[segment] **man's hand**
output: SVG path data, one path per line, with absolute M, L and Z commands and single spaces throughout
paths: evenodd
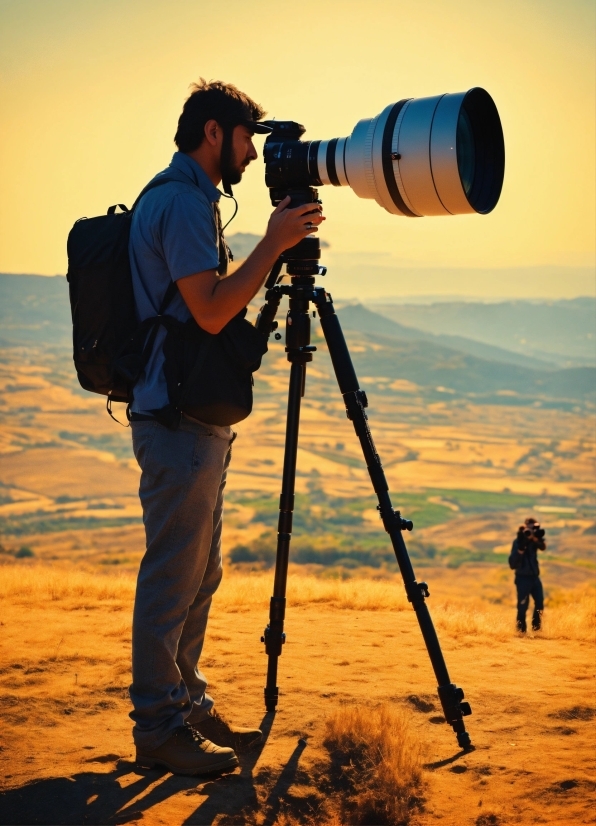
M 288 208 L 291 201 L 290 195 L 283 199 L 270 216 L 264 242 L 272 245 L 279 255 L 285 250 L 291 248 L 308 235 L 318 231 L 318 226 L 326 219 L 322 214 L 322 206 L 317 203 L 310 203 L 294 208 Z
M 244 263 L 228 277 L 219 277 L 215 270 L 196 273 L 177 280 L 179 290 L 194 319 L 203 329 L 212 334 L 217 334 L 257 293 L 271 268 L 281 253 L 312 233 L 326 219 L 322 216 L 320 204 L 309 203 L 289 210 L 290 197 L 288 195 L 277 207 L 271 215 L 265 236 Z

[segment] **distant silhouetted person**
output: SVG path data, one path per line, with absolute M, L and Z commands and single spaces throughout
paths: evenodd
M 537 554 L 539 550 L 545 550 L 546 544 L 544 537 L 545 532 L 537 521 L 531 517 L 526 519 L 524 525 L 520 526 L 516 537 L 513 542 L 509 562 L 510 567 L 515 571 L 515 582 L 517 590 L 517 629 L 523 633 L 527 631 L 526 617 L 531 596 L 534 602 L 534 609 L 532 617 L 532 629 L 536 631 L 540 630 L 544 603 L 543 589 L 541 581 Z

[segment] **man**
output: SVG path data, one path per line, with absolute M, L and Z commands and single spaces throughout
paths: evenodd
M 530 516 L 520 528 L 516 537 L 513 542 L 509 562 L 510 568 L 516 571 L 515 580 L 517 592 L 517 628 L 520 632 L 527 633 L 526 616 L 531 595 L 534 602 L 534 609 L 532 617 L 532 629 L 536 631 L 540 630 L 544 603 L 543 588 L 541 583 L 537 552 L 546 549 L 546 543 L 544 539 L 544 531 L 536 521 Z
M 229 725 L 214 711 L 214 701 L 206 692 L 207 680 L 198 668 L 211 600 L 222 578 L 221 543 L 223 496 L 234 433 L 230 428 L 207 424 L 183 415 L 177 430 L 163 426 L 154 416 L 168 404 L 163 347 L 166 331 L 160 329 L 143 375 L 134 388 L 131 421 L 134 452 L 141 469 L 140 493 L 146 536 L 146 551 L 139 570 L 133 619 L 131 701 L 137 759 L 144 766 L 162 765 L 175 773 L 194 774 L 230 768 L 238 764 L 234 749 L 248 747 L 262 736 L 258 729 L 240 729 Z M 140 321 L 156 315 L 172 280 L 178 287 L 166 313 L 184 322 L 192 317 L 207 333 L 216 334 L 254 297 L 278 256 L 308 235 L 325 219 L 312 204 L 290 210 L 288 197 L 272 212 L 265 236 L 245 262 L 226 278 L 227 252 L 220 230 L 218 186 L 222 180 L 226 189 L 239 182 L 248 164 L 258 157 L 252 137 L 271 130 L 257 121 L 265 115 L 261 107 L 231 84 L 200 81 L 186 100 L 174 140 L 178 148 L 166 173 L 177 178 L 145 193 L 133 215 L 129 249 L 135 298 Z

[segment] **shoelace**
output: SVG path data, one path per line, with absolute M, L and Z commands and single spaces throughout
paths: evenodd
M 185 724 L 184 728 L 189 730 L 191 734 L 192 739 L 196 742 L 200 743 L 206 741 L 206 739 L 199 731 L 196 727 L 191 724 Z

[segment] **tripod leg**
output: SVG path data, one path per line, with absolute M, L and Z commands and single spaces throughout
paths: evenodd
M 336 376 L 346 407 L 348 417 L 352 422 L 357 436 L 360 442 L 371 480 L 379 502 L 379 509 L 385 529 L 390 537 L 403 580 L 408 599 L 413 605 L 438 684 L 438 692 L 446 720 L 453 728 L 460 746 L 467 749 L 472 745 L 462 717 L 472 713 L 468 702 L 462 702 L 464 695 L 463 690 L 451 683 L 440 645 L 425 599 L 429 596 L 427 584 L 417 582 L 402 534 L 403 529 L 412 529 L 412 523 L 402 519 L 399 511 L 395 511 L 391 505 L 386 478 L 369 429 L 365 408 L 367 404 L 366 395 L 359 387 L 348 348 L 330 297 L 322 291 L 317 293 L 316 303 Z
M 293 361 L 291 365 L 283 474 L 278 527 L 277 551 L 273 595 L 270 602 L 269 624 L 266 628 L 261 641 L 265 643 L 265 647 L 268 658 L 267 680 L 264 692 L 266 709 L 271 712 L 275 710 L 278 701 L 279 691 L 277 684 L 278 661 L 285 641 L 284 624 L 286 600 L 286 590 L 293 512 L 301 398 L 303 394 L 306 366 L 302 361 Z

